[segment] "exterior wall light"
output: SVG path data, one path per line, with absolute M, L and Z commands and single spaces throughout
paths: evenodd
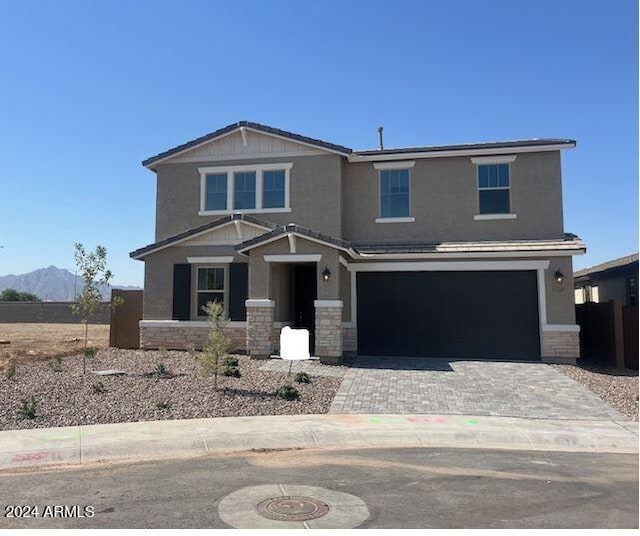
M 322 275 L 321 273 L 324 282 L 328 282 L 330 278 L 331 274 L 331 272 L 326 265 L 322 273 Z
M 562 283 L 564 278 L 564 275 L 559 269 L 555 271 L 554 277 L 557 283 Z

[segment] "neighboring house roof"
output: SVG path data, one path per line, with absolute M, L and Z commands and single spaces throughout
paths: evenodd
M 446 152 L 451 151 L 465 151 L 479 149 L 498 149 L 528 147 L 549 146 L 576 146 L 576 141 L 572 139 L 542 138 L 535 138 L 534 139 L 503 141 L 459 144 L 447 145 L 425 146 L 370 150 L 354 151 L 354 155 L 366 156 L 379 155 L 386 155 L 410 153 Z
M 568 148 L 575 147 L 576 141 L 572 139 L 556 138 L 539 138 L 519 140 L 427 146 L 354 151 L 350 148 L 257 123 L 248 121 L 239 121 L 146 159 L 141 164 L 148 167 L 189 150 L 227 135 L 243 128 L 266 134 L 283 138 L 340 154 L 354 161 L 362 160 L 391 158 L 395 155 L 412 155 L 437 156 L 468 152 L 472 154 L 484 154 L 488 151 L 504 152 L 511 149 L 532 150 L 544 150 L 544 148 Z
M 587 276 L 630 265 L 639 261 L 639 253 L 635 253 L 630 255 L 619 258 L 574 272 L 574 278 L 584 277 Z
M 149 166 L 160 161 L 221 137 L 241 128 L 245 128 L 256 131 L 281 137 L 317 147 L 341 154 L 346 156 L 352 152 L 352 149 L 343 146 L 297 134 L 257 123 L 246 121 L 240 121 L 185 143 L 147 159 L 141 163 L 145 166 Z
M 149 254 L 172 245 L 176 245 L 181 242 L 198 235 L 230 223 L 234 221 L 243 221 L 261 227 L 266 230 L 273 229 L 277 226 L 272 223 L 247 215 L 235 213 L 224 217 L 215 221 L 185 231 L 154 243 L 138 249 L 130 253 L 130 257 L 134 259 L 140 259 Z
M 326 245 L 333 248 L 351 252 L 351 243 L 347 241 L 317 232 L 293 223 L 284 225 L 262 235 L 246 241 L 236 246 L 236 250 L 241 253 L 245 252 L 265 244 L 279 239 L 290 234 L 297 235 Z

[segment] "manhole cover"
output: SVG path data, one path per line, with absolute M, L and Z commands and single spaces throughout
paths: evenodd
M 301 496 L 283 496 L 264 500 L 257 505 L 257 511 L 259 515 L 268 519 L 283 521 L 305 521 L 315 519 L 326 515 L 329 511 L 329 507 L 325 502 L 311 497 Z

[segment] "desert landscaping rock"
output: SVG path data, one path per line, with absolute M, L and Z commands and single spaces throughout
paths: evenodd
M 94 386 L 99 379 L 93 374 L 82 375 L 82 357 L 78 355 L 63 359 L 58 372 L 50 365 L 51 361 L 33 361 L 19 364 L 13 381 L 0 374 L 0 430 L 154 420 L 233 416 L 326 413 L 340 383 L 340 379 L 328 377 L 314 377 L 311 384 L 295 384 L 301 396 L 298 401 L 286 401 L 275 397 L 274 391 L 286 382 L 288 375 L 278 372 L 260 371 L 260 361 L 251 361 L 247 356 L 237 356 L 242 376 L 238 378 L 218 376 L 218 391 L 213 389 L 214 377 L 202 377 L 199 363 L 191 353 L 174 351 L 164 352 L 107 348 L 86 363 L 89 369 L 119 369 L 127 372 L 122 376 L 101 376 L 99 380 L 106 390 L 103 394 L 95 392 Z M 34 395 L 38 402 L 38 414 L 34 420 L 20 419 L 18 412 L 21 400 Z M 159 378 L 150 374 L 161 361 L 172 374 L 172 378 Z
M 570 365 L 552 365 L 558 370 L 589 389 L 632 421 L 638 421 L 639 405 L 638 397 L 639 393 L 638 370 L 625 369 L 621 371 L 601 365 L 582 363 L 578 366 Z

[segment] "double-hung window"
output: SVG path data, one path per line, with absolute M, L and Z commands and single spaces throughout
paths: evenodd
M 265 164 L 199 168 L 201 176 L 201 196 L 200 215 L 228 214 L 234 212 L 290 212 L 290 171 L 293 165 L 291 162 L 284 164 Z
M 218 302 L 224 306 L 225 280 L 225 269 L 222 267 L 205 267 L 201 268 L 197 268 L 197 316 L 202 317 L 206 316 L 203 308 L 209 302 Z
M 405 218 L 410 216 L 410 173 L 409 169 L 380 169 L 380 218 Z
M 251 172 L 236 172 L 234 175 L 234 209 L 256 209 L 256 171 Z
M 478 165 L 479 214 L 506 214 L 510 212 L 510 198 L 509 163 L 501 163 L 499 164 L 484 164 Z

